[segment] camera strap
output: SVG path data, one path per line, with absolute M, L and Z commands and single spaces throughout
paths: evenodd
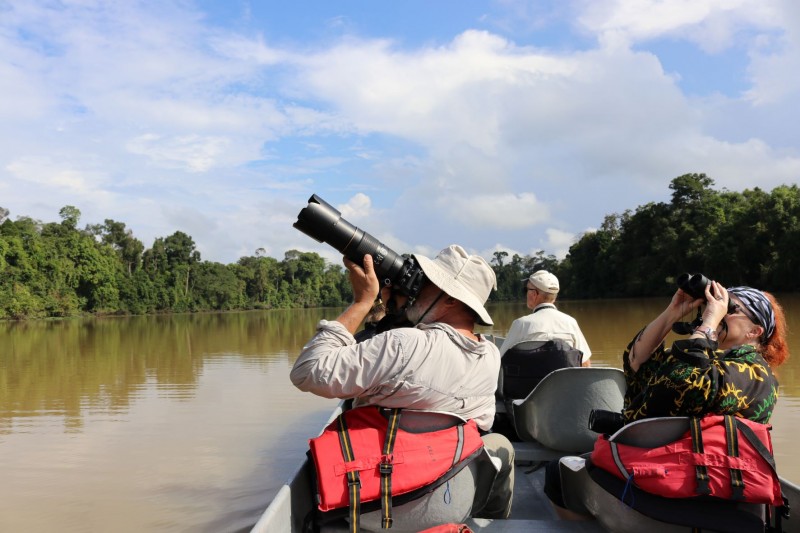
M 416 323 L 414 323 L 415 326 L 421 323 L 423 319 L 446 293 L 440 289 L 440 293 L 432 303 L 428 307 Z M 407 307 L 411 307 L 408 304 Z

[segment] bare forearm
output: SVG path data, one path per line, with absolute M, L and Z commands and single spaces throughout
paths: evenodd
M 372 308 L 372 303 L 370 302 L 357 301 L 353 303 L 335 319 L 342 324 L 351 334 L 355 334 L 360 325 Z
M 631 348 L 629 356 L 631 369 L 635 372 L 649 359 L 653 352 L 663 341 L 671 329 L 672 325 L 676 318 L 670 311 L 670 309 L 667 309 L 649 324 L 648 324 Z

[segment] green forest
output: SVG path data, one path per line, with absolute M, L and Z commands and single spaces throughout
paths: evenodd
M 12 222 L 8 209 L 0 207 L 0 320 L 77 316 L 87 314 L 136 314 L 336 306 L 347 304 L 352 296 L 344 267 L 328 263 L 319 254 L 288 250 L 281 261 L 257 252 L 230 265 L 202 260 L 192 237 L 180 231 L 156 239 L 148 249 L 123 223 L 112 219 L 79 228 L 81 210 L 67 205 L 58 212 L 61 221 L 46 223 L 20 215 Z M 581 234 L 562 261 L 540 249 L 533 257 L 496 251 L 490 261 L 497 275 L 498 287 L 490 301 L 522 300 L 521 280 L 540 267 L 552 271 L 561 279 L 561 298 L 584 299 L 666 295 L 675 290 L 674 278 L 682 272 L 700 272 L 729 286 L 746 284 L 774 292 L 791 292 L 800 289 L 800 194 L 797 185 L 775 187 L 770 193 L 757 188 L 737 192 L 714 190 L 714 181 L 704 174 L 686 174 L 670 181 L 671 199 L 669 203 L 650 203 L 619 214 L 608 214 L 596 230 Z

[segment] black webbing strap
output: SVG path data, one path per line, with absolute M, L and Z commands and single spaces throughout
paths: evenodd
M 773 472 L 777 475 L 777 467 L 773 456 L 767 447 L 758 437 L 749 426 L 739 419 L 734 418 L 736 425 L 738 429 L 755 450 L 759 452 L 762 457 L 769 465 Z
M 724 423 L 726 435 L 727 449 L 728 456 L 737 458 L 739 457 L 738 436 L 737 426 L 732 415 L 724 415 Z M 730 468 L 732 496 L 732 500 L 744 500 L 744 490 L 745 486 L 741 469 L 736 468 Z
M 347 471 L 349 502 L 350 531 L 353 533 L 358 533 L 359 529 L 360 505 L 360 487 L 361 485 L 358 470 L 353 470 Z M 338 416 L 339 424 L 339 428 L 338 433 L 340 444 L 345 462 L 351 462 L 355 460 L 344 416 L 345 412 Z
M 693 449 L 693 453 L 704 454 L 701 427 L 701 422 L 699 418 L 694 417 L 690 417 L 689 420 Z M 696 465 L 696 480 L 697 484 L 696 491 L 697 495 L 710 495 L 709 476 L 705 465 Z
M 392 511 L 391 478 L 393 467 L 393 458 L 392 454 L 399 424 L 400 409 L 391 409 L 390 411 L 387 429 L 381 461 L 379 469 L 381 476 L 381 506 L 382 518 L 381 525 L 382 529 L 387 529 L 392 527 Z

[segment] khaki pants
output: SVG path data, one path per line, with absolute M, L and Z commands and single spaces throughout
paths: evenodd
M 488 501 L 482 510 L 473 510 L 473 516 L 480 518 L 494 519 L 498 518 L 503 519 L 510 517 L 513 497 L 514 477 L 514 449 L 512 443 L 504 436 L 498 433 L 490 433 L 482 437 L 486 450 L 490 456 L 499 458 L 501 462 L 501 467 L 492 485 Z

